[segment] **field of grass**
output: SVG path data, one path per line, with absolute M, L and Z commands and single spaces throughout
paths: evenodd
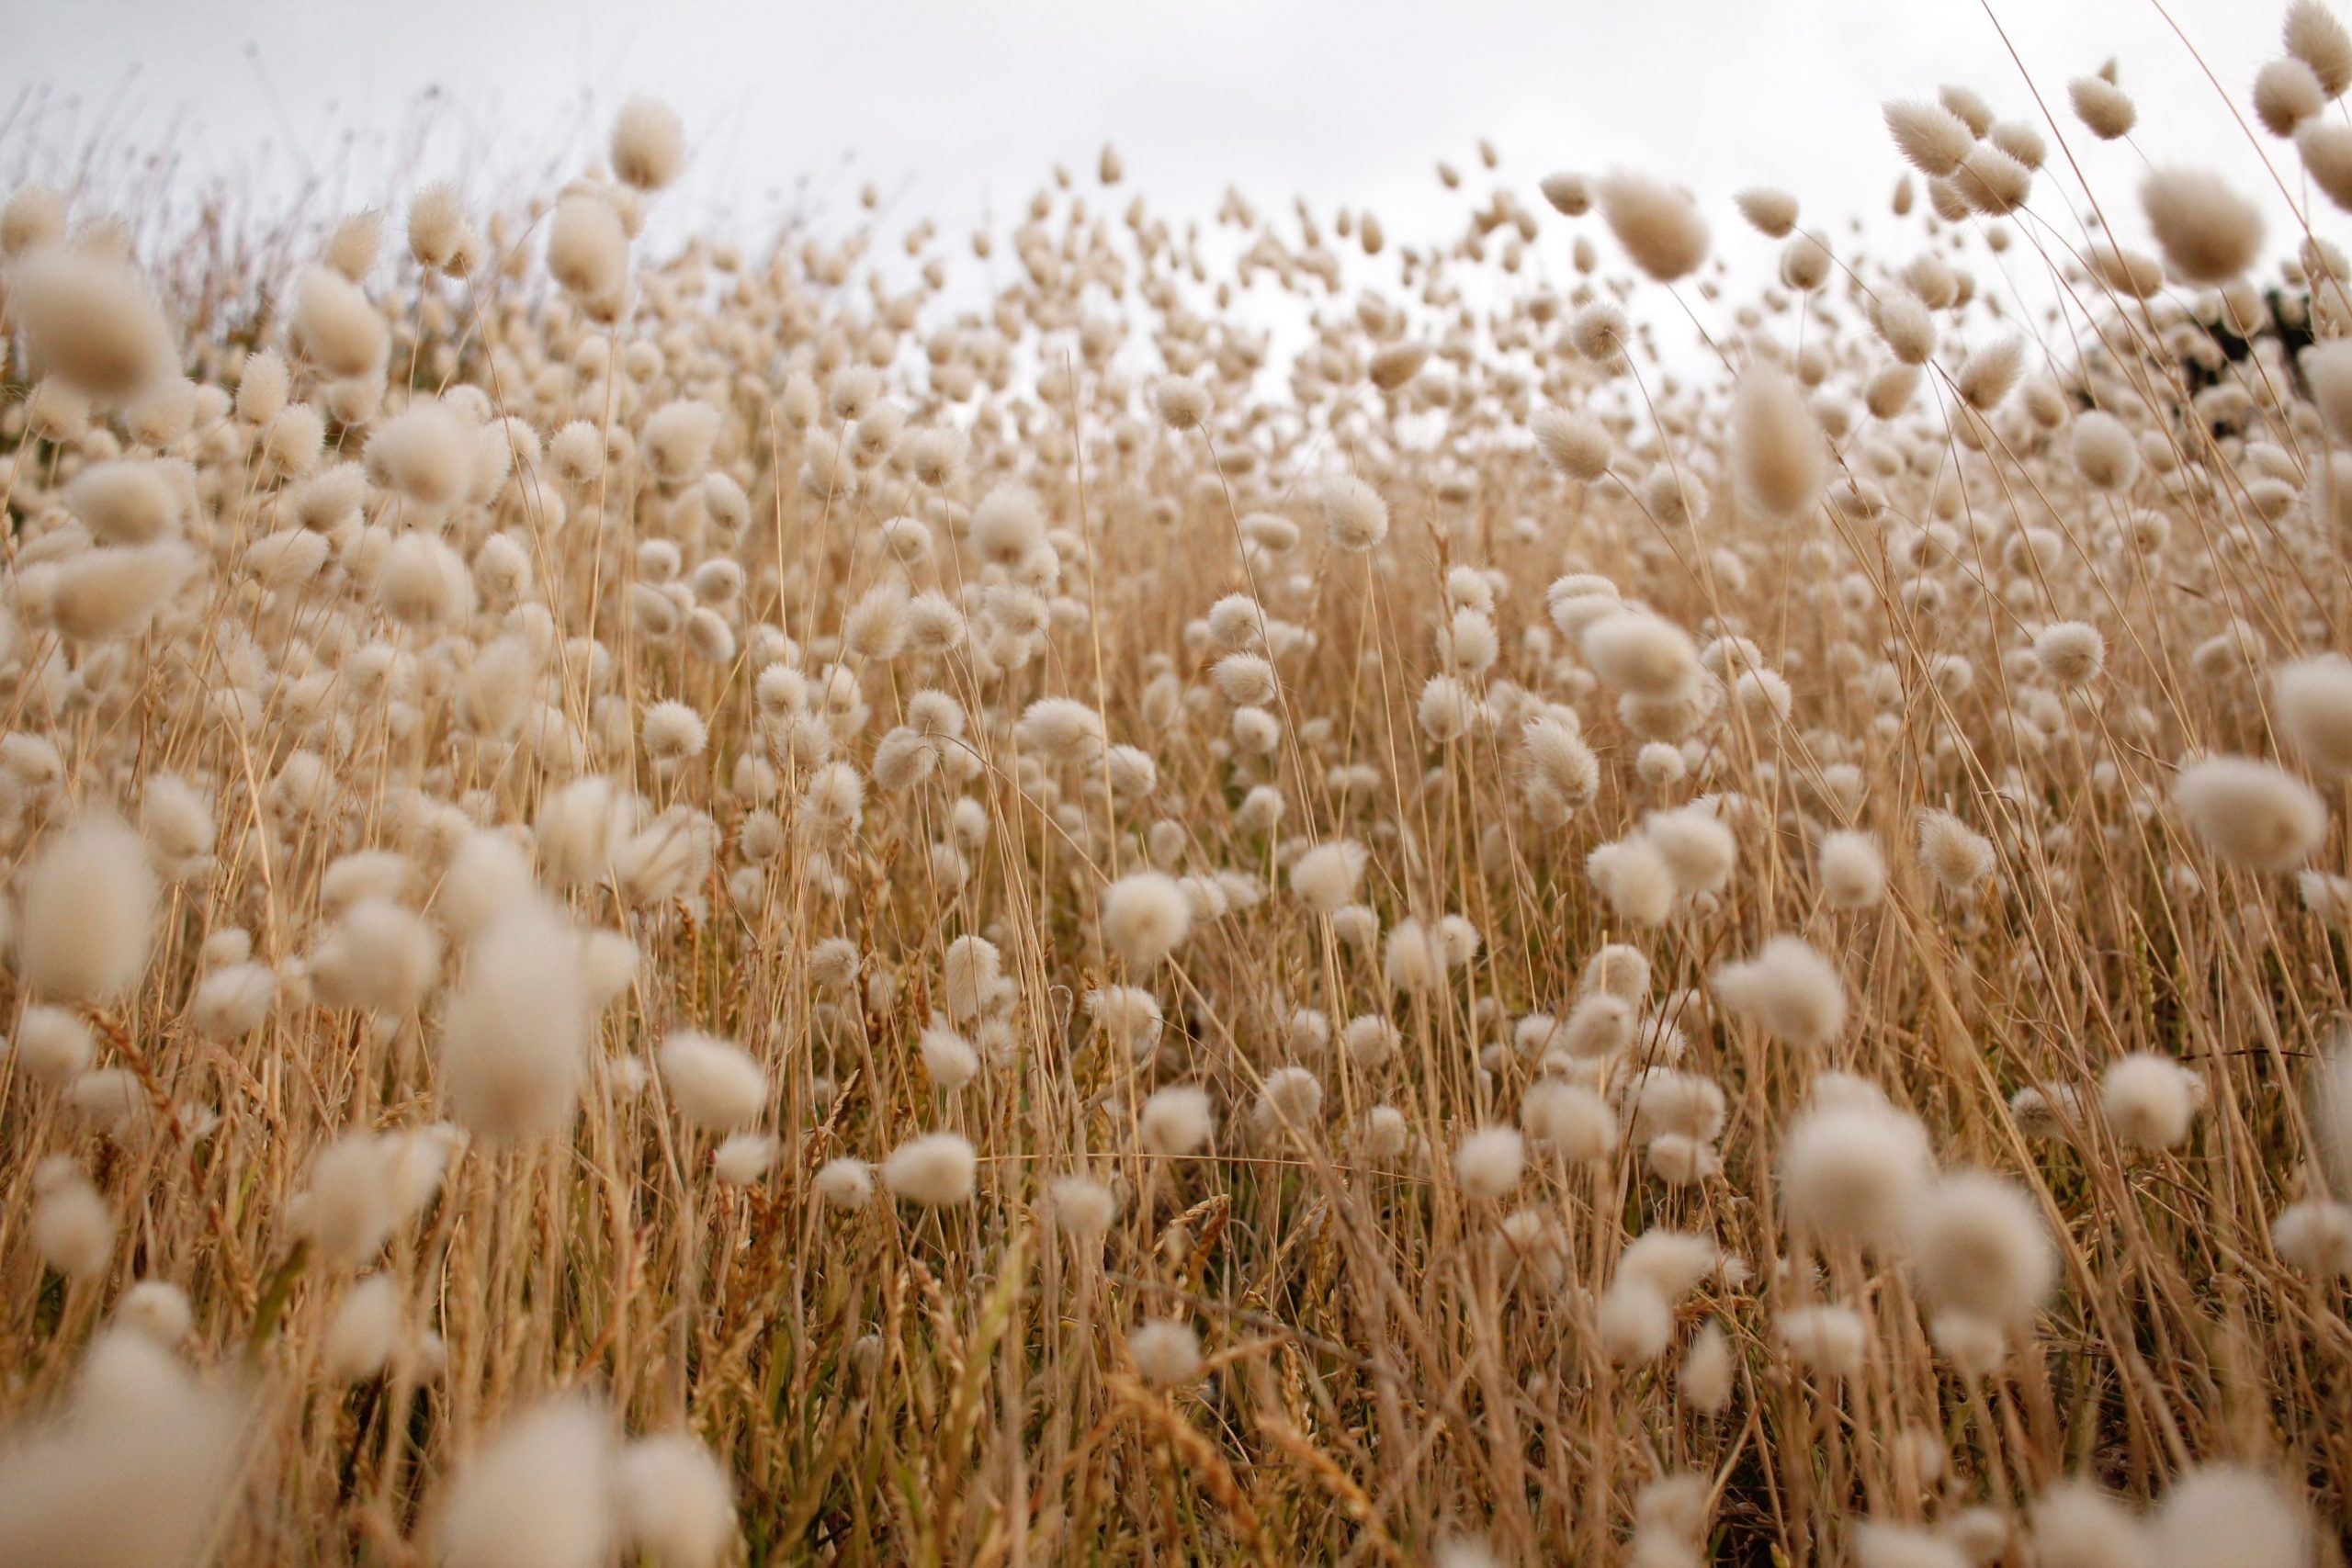
M 759 247 L 639 238 L 681 173 L 693 126 L 641 99 L 571 186 L 492 211 L 431 186 L 390 209 L 163 250 L 93 191 L 18 187 L 0 210 L 0 1568 L 277 1562 L 581 1568 L 617 1562 L 1787 1564 L 1791 1568 L 2337 1568 L 2352 1463 L 2352 265 L 2333 241 L 2352 201 L 2352 34 L 2300 0 L 2242 118 L 2302 173 L 2284 234 L 2225 175 L 2139 160 L 2129 81 L 2087 74 L 2046 107 L 2015 83 L 1920 90 L 1884 115 L 1906 172 L 1871 242 L 1773 188 L 1706 211 L 1662 172 L 1522 170 L 1485 144 L 1457 170 L 1458 236 L 1405 247 L 1363 210 L 1159 212 L 1102 156 L 1043 186 L 1008 241 L 870 220 Z M 1767 276 L 1714 259 L 1734 224 L 1778 248 Z M 1238 302 L 1274 295 L 1298 326 L 1283 347 Z

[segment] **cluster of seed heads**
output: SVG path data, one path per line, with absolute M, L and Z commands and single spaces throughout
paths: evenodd
M 2248 101 L 2302 175 L 2283 258 L 2234 175 L 2134 160 L 2139 109 L 2112 63 L 2009 118 L 1964 86 L 1885 107 L 1895 221 L 1883 241 L 1840 240 L 1779 186 L 1715 204 L 1643 172 L 1440 175 L 1476 202 L 1453 240 L 1396 244 L 1371 211 L 1224 202 L 1211 233 L 1124 196 L 1116 153 L 1036 193 L 986 295 L 957 291 L 934 224 L 739 245 L 643 237 L 688 161 L 692 127 L 640 99 L 571 185 L 513 209 L 436 185 L 192 280 L 89 192 L 23 186 L 0 212 L 6 404 L 0 411 L 0 1564 L 360 1560 L 517 1568 L 797 1560 L 1849 1562 L 1862 1568 L 2305 1568 L 2343 1520 L 2352 1233 L 2352 265 L 2327 233 L 2352 202 L 2352 34 L 2301 0 Z M 1744 288 L 1716 256 L 1726 218 L 1779 246 L 1773 276 Z M 1272 296 L 1299 329 L 1285 360 L 1248 305 Z M 2018 305 L 2009 272 L 2046 276 L 2048 310 Z

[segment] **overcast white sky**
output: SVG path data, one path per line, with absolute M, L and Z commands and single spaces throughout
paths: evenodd
M 2006 116 L 2041 119 L 2025 81 L 1980 0 L 1483 0 L 1131 3 L 1127 0 L 862 0 L 632 4 L 618 0 L 2 0 L 10 18 L 0 73 L 0 173 L 43 172 L 103 126 L 114 142 L 171 141 L 186 177 L 337 169 L 337 204 L 386 203 L 420 178 L 456 175 L 481 196 L 578 165 L 620 98 L 650 91 L 679 107 L 696 152 L 690 187 L 668 201 L 762 220 L 804 179 L 816 203 L 840 209 L 867 178 L 894 195 L 893 213 L 935 215 L 951 233 L 1015 208 L 1057 159 L 1086 171 L 1106 137 L 1161 210 L 1207 218 L 1228 180 L 1265 206 L 1309 192 L 1319 209 L 1371 205 L 1401 241 L 1456 232 L 1464 199 L 1441 192 L 1431 168 L 1441 155 L 1474 169 L 1473 138 L 1490 135 L 1522 192 L 1552 167 L 1643 166 L 1691 186 L 1722 232 L 1736 228 L 1726 197 L 1745 183 L 1779 182 L 1801 196 L 1809 223 L 1883 207 L 1899 165 L 1877 117 L 1881 101 L 1965 81 Z M 2290 238 L 2260 157 L 2294 179 L 2293 158 L 2252 146 L 2184 43 L 2151 0 L 1991 0 L 2032 82 L 2073 134 L 2063 84 L 2113 54 L 2142 108 L 2136 149 L 2075 139 L 2120 226 L 2134 232 L 2140 158 L 2199 162 L 2271 201 L 2277 247 Z M 2277 42 L 2277 0 L 2164 0 L 2172 17 L 2236 103 Z M 439 88 L 449 107 L 415 148 L 395 140 L 425 91 Z

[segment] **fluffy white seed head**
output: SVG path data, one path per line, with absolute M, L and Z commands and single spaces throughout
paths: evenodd
M 2142 462 L 2138 444 L 2128 428 L 2111 414 L 2094 410 L 2076 417 L 2070 436 L 2071 457 L 2077 475 L 2095 490 L 2112 492 L 2130 489 L 2140 472 Z
M 1273 702 L 1278 692 L 1273 667 L 1264 659 L 1250 653 L 1233 653 L 1219 660 L 1212 669 L 1212 677 L 1227 701 L 1238 705 L 1265 705 Z
M 466 222 L 461 197 L 454 186 L 444 181 L 424 187 L 411 200 L 408 216 L 407 235 L 411 254 L 421 266 L 431 269 L 445 268 L 457 255 Z
M 1538 411 L 1530 422 L 1530 432 L 1543 458 L 1554 470 L 1577 481 L 1591 482 L 1605 475 L 1612 455 L 1612 443 L 1606 426 L 1588 415 L 1555 407 Z
M 636 1439 L 622 1449 L 615 1478 L 619 1538 L 626 1550 L 650 1557 L 668 1568 L 716 1568 L 735 1539 L 736 1522 L 733 1480 L 707 1447 L 688 1432 L 673 1432 Z
M 1729 1337 L 1719 1320 L 1711 1318 L 1692 1337 L 1684 1353 L 1678 1380 L 1683 1400 L 1695 1410 L 1707 1415 L 1718 1415 L 1728 1407 L 1734 1393 L 1737 1364 Z
M 2327 95 L 2322 83 L 2307 63 L 2290 55 L 2266 62 L 2256 73 L 2250 96 L 2258 119 L 2272 136 L 2292 138 L 2300 126 L 2317 118 L 2327 104 Z
M 972 510 L 967 531 L 968 543 L 983 560 L 1010 567 L 1029 557 L 1044 541 L 1046 521 L 1041 502 L 1033 491 L 1014 484 L 1001 484 L 991 489 Z
M 1630 1243 L 1619 1258 L 1616 1280 L 1620 1283 L 1633 1282 L 1656 1292 L 1670 1304 L 1679 1303 L 1701 1283 L 1723 1260 L 1720 1249 L 1711 1236 L 1658 1227 L 1645 1232 Z
M 1911 1245 L 1921 1298 L 1932 1307 L 2000 1325 L 2022 1325 L 2039 1310 L 2057 1282 L 2058 1258 L 2039 1209 L 2017 1185 L 1986 1172 L 1967 1170 L 1939 1180 L 1911 1214 Z
M 1921 1200 L 1933 1170 L 1926 1132 L 1917 1120 L 1883 1103 L 1819 1103 L 1791 1124 L 1779 1156 L 1782 1206 L 1792 1232 L 1828 1245 L 1886 1248 L 1898 1245 L 1910 1214 Z
M 1362 845 L 1344 838 L 1317 845 L 1303 853 L 1293 863 L 1289 874 L 1292 888 L 1309 908 L 1327 917 L 1356 899 L 1369 855 Z
M 1508 1126 L 1488 1126 L 1467 1134 L 1455 1150 L 1454 1168 L 1457 1185 L 1464 1197 L 1479 1201 L 1495 1201 L 1506 1197 L 1518 1185 L 1525 1167 L 1525 1146 L 1520 1132 Z
M 1638 835 L 1595 848 L 1587 857 L 1586 869 L 1595 890 L 1612 912 L 1628 922 L 1645 927 L 1662 925 L 1674 912 L 1679 893 L 1673 868 L 1648 837 Z
M 0 1560 L 13 1563 L 74 1563 L 82 1568 L 154 1568 L 196 1561 L 236 1491 L 232 1480 L 247 1450 L 240 1432 L 248 1412 L 239 1387 L 200 1379 L 153 1337 L 125 1325 L 105 1330 L 91 1341 L 67 1403 L 56 1420 L 12 1432 L 7 1460 L 0 1465 Z
M 1338 474 L 1325 479 L 1321 492 L 1322 513 L 1330 547 L 1344 553 L 1360 553 L 1373 549 L 1385 538 L 1390 525 L 1387 504 L 1372 486 L 1352 475 Z
M 194 1331 L 195 1311 L 184 1289 L 169 1280 L 143 1279 L 124 1292 L 117 1305 L 113 1323 L 140 1334 L 165 1350 L 177 1349 Z
M 2225 756 L 2197 761 L 2180 770 L 2172 785 L 2172 798 L 2199 838 L 2222 859 L 2257 872 L 2293 871 L 2317 849 L 2328 828 L 2325 807 L 2316 794 L 2298 778 L 2273 764 L 2244 757 Z
M 1797 197 L 1784 190 L 1770 186 L 1758 186 L 1745 188 L 1735 195 L 1735 202 L 1742 216 L 1761 233 L 1770 238 L 1784 238 L 1793 230 L 1799 215 Z
M 0 254 L 13 259 L 43 245 L 62 239 L 65 236 L 68 212 L 64 196 L 47 185 L 28 184 L 18 187 L 0 208 Z
M 96 1044 L 89 1026 L 74 1010 L 38 1004 L 25 1010 L 14 1041 L 14 1057 L 17 1069 L 34 1081 L 62 1090 L 94 1065 Z
M 1561 171 L 1545 175 L 1538 182 L 1541 193 L 1556 212 L 1570 218 L 1582 216 L 1591 209 L 1591 193 L 1589 179 L 1579 172 Z
M 1129 1334 L 1128 1349 L 1139 1374 L 1148 1382 L 1160 1387 L 1178 1387 L 1198 1380 L 1203 1360 L 1198 1336 L 1190 1326 L 1169 1319 L 1148 1319 Z
M 657 479 L 667 485 L 683 486 L 701 479 L 711 461 L 724 423 L 718 410 L 701 399 L 681 399 L 664 404 L 646 419 L 641 442 L 648 467 Z
M 545 258 L 548 274 L 573 298 L 593 310 L 616 303 L 628 277 L 628 237 L 620 214 L 602 193 L 582 192 L 566 195 L 558 201 L 548 224 Z
M 618 1443 L 607 1413 L 584 1397 L 544 1404 L 507 1421 L 484 1448 L 459 1469 L 439 1508 L 441 1560 L 451 1568 L 590 1568 L 607 1560 L 614 1548 L 617 1521 L 612 1495 Z
M 1541 1149 L 1551 1151 L 1572 1165 L 1596 1165 L 1608 1159 L 1618 1146 L 1619 1133 L 1617 1114 L 1598 1093 L 1588 1088 L 1547 1077 L 1530 1086 L 1521 1102 L 1520 1119 L 1522 1131 Z
M 1848 1561 L 1856 1568 L 1970 1568 L 1973 1560 L 1958 1543 L 1927 1528 L 1866 1520 L 1852 1527 L 1848 1537 Z
M 548 1138 L 570 1127 L 585 1074 L 591 1010 L 581 939 L 562 910 L 537 896 L 513 901 L 492 919 L 468 948 L 465 976 L 443 1010 L 439 1085 L 454 1120 L 495 1145 Z
M 2340 96 L 2352 85 L 2352 35 L 2323 0 L 2290 0 L 2281 26 L 2281 42 L 2289 56 L 2301 62 L 2311 71 L 2330 100 Z
M 918 1040 L 918 1052 L 930 1082 L 942 1092 L 952 1093 L 971 1082 L 979 1073 L 980 1058 L 971 1043 L 952 1028 L 936 1025 L 922 1031 Z
M 2170 166 L 2151 171 L 2141 186 L 2142 207 L 2165 261 L 2174 272 L 2191 283 L 2218 286 L 2244 274 L 2259 254 L 2264 227 L 2258 209 L 2215 175 L 2200 170 Z
M 1057 765 L 1074 767 L 1088 764 L 1102 753 L 1104 739 L 1102 717 L 1095 709 L 1072 698 L 1048 698 L 1038 699 L 1023 711 L 1016 735 L 1023 748 Z
M 38 368 L 86 397 L 111 401 L 128 400 L 173 370 L 176 353 L 170 326 L 147 281 L 126 261 L 75 245 L 50 245 L 21 257 L 10 269 L 11 309 Z
M 533 829 L 542 867 L 559 886 L 576 888 L 600 882 L 610 874 L 620 842 L 634 829 L 634 804 L 606 778 L 594 777 L 574 780 L 543 796 Z
M 52 1156 L 36 1169 L 33 1184 L 34 1193 L 28 1226 L 35 1251 L 52 1270 L 72 1280 L 94 1279 L 105 1273 L 111 1262 L 116 1234 L 115 1219 L 104 1198 L 84 1172 L 66 1156 Z
M 1921 174 L 1935 179 L 1953 175 L 1974 146 L 1975 137 L 1965 121 L 1945 106 L 1918 100 L 1897 100 L 1883 105 L 1883 117 L 1900 153 Z
M 133 636 L 145 628 L 200 569 L 199 558 L 186 546 L 170 540 L 148 545 L 86 550 L 57 567 L 49 590 L 49 617 L 67 638 L 83 644 L 98 644 Z
M 2136 105 L 2119 85 L 2100 75 L 2076 77 L 2068 84 L 2069 100 L 2078 119 L 2098 140 L 2114 141 L 2129 134 L 2137 122 Z
M 1205 423 L 1214 406 L 1208 389 L 1198 381 L 1181 376 L 1169 376 L 1158 380 L 1152 387 L 1152 405 L 1160 419 L 1170 429 L 1182 432 L 1199 428 Z
M 1689 194 L 1649 176 L 1620 170 L 1602 178 L 1595 187 L 1600 209 L 1612 233 L 1637 266 L 1657 282 L 1672 282 L 1696 270 L 1706 258 L 1710 239 L 1708 227 Z
M 1780 1347 L 1800 1369 L 1822 1380 L 1853 1379 L 1861 1373 L 1870 1351 L 1871 1337 L 1867 1325 L 1852 1309 L 1833 1305 L 1816 1305 L 1781 1313 L 1774 1325 Z
M 2154 1053 L 2134 1052 L 2109 1065 L 2101 1077 L 2100 1106 L 2112 1132 L 2126 1145 L 2147 1150 L 2173 1150 L 2186 1141 L 2203 1095 L 2203 1082 L 2182 1064 Z
M 1552 1031 L 1546 1045 L 1579 1061 L 1596 1061 L 1621 1054 L 1634 1043 L 1638 1019 L 1634 1004 L 1608 991 L 1598 991 L 1579 997 L 1565 1019 Z
M 2045 627 L 2033 638 L 2032 650 L 2037 667 L 2055 683 L 2069 688 L 2086 685 L 2097 679 L 2104 664 L 2106 654 L 2105 639 L 2096 627 L 2079 621 L 2064 621 Z
M 1147 1057 L 1157 1043 L 1163 1018 L 1158 999 L 1146 990 L 1133 986 L 1106 987 L 1088 994 L 1083 1008 L 1096 1029 L 1107 1039 L 1136 1059 Z
M 1215 1119 L 1206 1091 L 1194 1085 L 1172 1085 L 1154 1091 L 1145 1101 L 1139 1112 L 1137 1128 L 1139 1146 L 1148 1155 L 1179 1156 L 1195 1153 L 1207 1144 L 1214 1132 Z
M 1673 1325 L 1672 1305 L 1659 1292 L 1636 1280 L 1621 1280 L 1601 1294 L 1596 1305 L 1595 1328 L 1603 1349 L 1612 1362 L 1623 1367 L 1647 1364 L 1664 1354 L 1670 1342 Z
M 381 1373 L 396 1349 L 402 1305 L 396 1280 L 386 1272 L 364 1277 L 346 1290 L 333 1316 L 321 1347 L 321 1361 L 328 1376 L 337 1382 L 353 1383 L 371 1380 Z
M 1686 634 L 1660 617 L 1642 612 L 1628 611 L 1605 616 L 1587 626 L 1580 645 L 1587 662 L 1611 689 L 1642 697 L 1672 698 L 1685 694 L 1699 677 L 1697 651 Z
M 1875 907 L 1884 895 L 1886 874 L 1883 857 L 1873 836 L 1858 830 L 1838 830 L 1825 836 L 1820 846 L 1818 860 L 1819 884 L 1824 900 L 1834 908 L 1852 910 Z
M 2031 1506 L 2031 1539 L 2037 1562 L 2044 1568 L 2148 1568 L 2149 1547 L 2143 1520 L 2119 1499 L 2087 1482 L 2063 1481 L 2046 1490 Z
M 944 957 L 943 982 L 947 1014 L 951 1021 L 960 1023 L 978 1019 L 992 1010 L 1002 976 L 1001 951 L 984 937 L 967 935 L 951 941 Z
M 438 399 L 423 399 L 378 426 L 368 441 L 363 457 L 371 479 L 423 507 L 440 509 L 458 502 L 473 480 L 474 446 L 467 423 L 448 404 Z
M 657 1056 L 672 1102 L 687 1122 L 713 1134 L 730 1133 L 759 1120 L 768 1098 L 765 1077 L 750 1054 L 735 1043 L 691 1030 L 673 1032 L 664 1041 Z
M 971 1201 L 976 1188 L 977 1153 L 971 1142 L 956 1134 L 942 1132 L 916 1136 L 899 1145 L 883 1163 L 883 1177 L 886 1186 L 899 1199 L 925 1207 L 948 1207 Z
M 1138 872 L 1124 876 L 1105 889 L 1100 909 L 1104 943 L 1134 971 L 1151 970 L 1183 942 L 1192 924 L 1192 903 L 1175 879 L 1160 872 Z
M 1069 1176 L 1057 1179 L 1051 1187 L 1052 1210 L 1055 1222 L 1069 1235 L 1081 1240 L 1100 1240 L 1108 1231 L 1119 1209 L 1116 1196 L 1111 1188 L 1099 1181 L 1081 1176 Z
M 18 976 L 36 995 L 58 1000 L 99 1005 L 113 1001 L 136 987 L 145 973 L 157 915 L 159 889 L 141 839 L 111 812 L 87 812 L 49 840 L 19 872 L 17 879 L 16 964 Z
M 813 1186 L 819 1197 L 831 1207 L 845 1211 L 864 1209 L 871 1201 L 875 1189 L 871 1167 L 865 1161 L 851 1156 L 838 1156 L 820 1167 L 813 1179 Z
M 685 703 L 667 699 L 648 708 L 641 728 L 647 753 L 657 761 L 675 762 L 699 756 L 707 746 L 707 729 L 702 716 Z
M 386 897 L 364 897 L 353 903 L 311 955 L 308 973 L 314 998 L 322 1006 L 383 1014 L 401 1014 L 419 1005 L 438 976 L 441 956 L 439 935 L 415 913 Z
M 1392 927 L 1382 947 L 1382 975 L 1391 991 L 1411 994 L 1429 993 L 1441 986 L 1453 961 L 1442 931 L 1419 919 L 1408 917 Z
M 1951 813 L 1930 808 L 1921 814 L 1918 826 L 1918 852 L 1922 865 L 1945 890 L 1956 895 L 1972 895 L 1991 874 L 1996 863 L 1996 852 L 1990 840 L 1973 830 Z
M 1827 1045 L 1842 1032 L 1848 1013 L 1843 981 L 1831 962 L 1801 938 L 1781 934 L 1767 941 L 1753 958 L 1723 965 L 1713 977 L 1715 994 L 1727 1009 L 1784 1043 L 1805 1050 Z
M 1741 377 L 1733 399 L 1732 457 L 1741 492 L 1750 506 L 1774 521 L 1788 522 L 1808 513 L 1819 498 L 1827 476 L 1828 459 L 1820 427 L 1792 378 L 1774 367 L 1758 366 Z
M 2288 664 L 2275 672 L 2271 684 L 2274 710 L 2283 736 L 2300 757 L 2319 773 L 2338 781 L 2352 776 L 2352 660 L 2333 653 Z
M 683 170 L 685 158 L 684 128 L 673 109 L 660 101 L 639 96 L 625 103 L 615 118 L 608 146 L 614 174 L 631 186 L 646 191 L 658 191 L 673 184 Z
M 1679 895 L 1685 899 L 1718 893 L 1728 884 L 1736 863 L 1737 843 L 1729 825 L 1706 803 L 1649 813 L 1643 822 L 1642 835 L 1670 870 Z
M 767 1174 L 781 1152 L 781 1142 L 775 1135 L 754 1133 L 739 1133 L 724 1138 L 712 1154 L 713 1173 L 722 1185 L 744 1188 L 757 1183 Z
M 367 1265 L 381 1248 L 401 1219 L 392 1193 L 392 1171 L 400 1150 L 390 1138 L 361 1132 L 347 1134 L 328 1145 L 312 1163 L 300 1223 L 314 1250 L 328 1266 L 353 1270 Z
M 2290 1495 L 2277 1479 L 2249 1467 L 2210 1463 L 2189 1471 L 2173 1483 L 2151 1523 L 2156 1568 L 2183 1568 L 2210 1563 L 2229 1563 L 2233 1568 L 2304 1568 L 2312 1559 L 2314 1540 L 2308 1515 L 2300 1498 Z
M 327 267 L 309 267 L 298 276 L 294 288 L 291 322 L 293 341 L 298 352 L 327 378 L 355 379 L 379 375 L 390 350 L 390 330 L 381 313 L 352 280 Z
M 129 459 L 98 463 L 81 471 L 64 490 L 64 504 L 99 542 L 115 545 L 145 545 L 164 537 L 178 526 L 182 500 L 164 465 L 150 461 Z
M 2328 1199 L 2306 1199 L 2281 1210 L 2273 1224 L 2270 1238 L 2280 1258 L 2291 1267 L 2321 1281 L 2340 1278 L 2352 1278 L 2352 1205 Z

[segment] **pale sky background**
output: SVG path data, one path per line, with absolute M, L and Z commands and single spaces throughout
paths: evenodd
M 684 116 L 695 156 L 686 186 L 663 198 L 671 221 L 727 212 L 753 239 L 804 181 L 803 210 L 845 215 L 867 179 L 889 194 L 896 226 L 928 213 L 957 242 L 988 211 L 1003 220 L 1059 160 L 1087 178 L 1106 138 L 1122 151 L 1129 179 L 1165 215 L 1209 219 L 1228 180 L 1268 209 L 1306 192 L 1324 217 L 1340 204 L 1378 210 L 1396 243 L 1453 237 L 1469 197 L 1441 190 L 1432 167 L 1446 157 L 1470 175 L 1468 197 L 1507 178 L 1535 206 L 1534 180 L 1553 168 L 1642 167 L 1691 186 L 1733 249 L 1745 244 L 1728 197 L 1746 183 L 1781 183 L 1801 197 L 1809 226 L 1883 209 L 1901 165 L 1877 117 L 1881 101 L 1962 81 L 2007 116 L 2044 123 L 2026 76 L 2064 126 L 2120 230 L 2141 236 L 2134 192 L 2143 159 L 2203 164 L 2265 200 L 2275 251 L 2293 238 L 2264 158 L 2299 185 L 2292 152 L 2233 120 L 2257 65 L 2278 49 L 2275 0 L 2165 0 L 2187 43 L 2150 0 L 1539 0 L 1412 5 L 1374 0 L 1139 5 L 1122 0 L 835 0 L 831 4 L 469 0 L 0 0 L 9 46 L 0 62 L 0 177 L 58 174 L 96 131 L 114 146 L 170 144 L 182 187 L 215 176 L 266 190 L 293 189 L 305 169 L 325 173 L 332 207 L 390 205 L 424 178 L 454 176 L 477 197 L 548 187 L 595 150 L 613 106 L 639 91 L 666 97 Z M 2142 111 L 2136 146 L 2093 143 L 2065 109 L 2064 83 L 2113 55 Z M 2063 220 L 2064 159 L 2054 153 L 2035 206 Z M 1484 133 L 1502 151 L 1497 175 L 1477 170 L 1473 139 Z M 1546 229 L 1547 267 L 1564 271 L 1565 225 Z M 430 88 L 447 107 L 418 115 Z

